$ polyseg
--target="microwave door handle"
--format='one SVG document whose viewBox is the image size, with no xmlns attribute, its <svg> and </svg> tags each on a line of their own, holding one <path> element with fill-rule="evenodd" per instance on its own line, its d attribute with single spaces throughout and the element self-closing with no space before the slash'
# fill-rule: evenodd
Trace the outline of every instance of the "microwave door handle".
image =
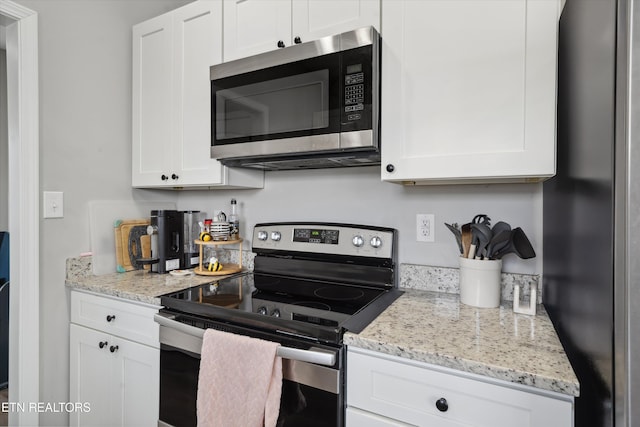
<svg viewBox="0 0 640 427">
<path fill-rule="evenodd" d="M 279 346 L 276 355 L 285 359 L 318 364 L 326 366 L 333 366 L 336 361 L 336 355 L 332 353 L 327 353 L 318 351 L 297 349 L 283 346 Z M 174 329 L 193 336 L 202 339 L 205 329 L 195 327 L 173 320 L 170 318 L 159 314 L 155 314 L 154 319 L 159 325 Z"/>
</svg>

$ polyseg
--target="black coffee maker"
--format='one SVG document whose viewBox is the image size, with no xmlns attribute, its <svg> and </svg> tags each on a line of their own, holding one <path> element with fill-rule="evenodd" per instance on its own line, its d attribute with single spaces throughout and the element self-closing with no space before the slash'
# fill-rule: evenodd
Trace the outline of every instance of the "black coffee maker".
<svg viewBox="0 0 640 427">
<path fill-rule="evenodd" d="M 151 271 L 159 273 L 164 273 L 182 268 L 184 251 L 183 232 L 183 213 L 176 210 L 152 210 L 150 217 L 150 224 L 147 229 L 147 234 L 151 235 Z"/>
</svg>

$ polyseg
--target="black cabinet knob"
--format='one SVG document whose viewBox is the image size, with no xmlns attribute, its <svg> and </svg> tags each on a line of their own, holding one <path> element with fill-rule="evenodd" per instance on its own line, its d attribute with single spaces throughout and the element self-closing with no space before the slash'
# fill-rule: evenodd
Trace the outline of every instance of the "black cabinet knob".
<svg viewBox="0 0 640 427">
<path fill-rule="evenodd" d="M 110 322 L 116 318 L 116 316 L 114 315 L 107 315 L 106 319 L 108 323 L 109 322 Z"/>
<path fill-rule="evenodd" d="M 446 412 L 448 409 L 448 404 L 446 399 L 445 398 L 441 398 L 437 400 L 435 405 L 438 410 L 442 412 Z"/>
<path fill-rule="evenodd" d="M 161 174 L 161 180 L 164 181 L 168 180 L 169 178 L 169 177 L 163 174 L 162 176 Z"/>
<path fill-rule="evenodd" d="M 103 342 L 99 342 L 99 348 L 101 349 L 105 347 L 108 343 L 105 341 Z"/>
<path fill-rule="evenodd" d="M 386 171 L 390 173 L 394 172 L 395 168 L 396 167 L 392 164 L 387 164 L 386 167 Z"/>
<path fill-rule="evenodd" d="M 110 350 L 111 353 L 113 353 L 119 349 L 120 348 L 116 345 L 117 346 L 110 346 L 109 350 Z"/>
<path fill-rule="evenodd" d="M 303 43 L 302 42 L 302 41 L 300 37 L 298 36 L 297 35 L 294 39 L 294 43 L 297 44 Z"/>
<path fill-rule="evenodd" d="M 171 175 L 171 178 L 174 180 L 176 180 L 180 177 L 174 173 L 174 174 Z"/>
<path fill-rule="evenodd" d="M 277 43 L 277 47 L 279 48 L 283 48 L 285 47 L 285 43 L 281 40 L 280 39 Z"/>
</svg>

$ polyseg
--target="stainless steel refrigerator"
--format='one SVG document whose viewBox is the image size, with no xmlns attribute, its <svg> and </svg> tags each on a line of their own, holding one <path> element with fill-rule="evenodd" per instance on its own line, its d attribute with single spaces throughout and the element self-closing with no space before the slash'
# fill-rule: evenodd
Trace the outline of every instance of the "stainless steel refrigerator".
<svg viewBox="0 0 640 427">
<path fill-rule="evenodd" d="M 0 389 L 4 389 L 8 387 L 8 358 L 9 336 L 9 270 L 9 232 L 0 231 Z"/>
<path fill-rule="evenodd" d="M 580 382 L 581 393 L 576 401 L 575 426 L 640 426 L 640 10 L 640 0 L 567 0 L 559 22 L 557 175 L 544 183 L 544 244 L 543 299 Z"/>
</svg>

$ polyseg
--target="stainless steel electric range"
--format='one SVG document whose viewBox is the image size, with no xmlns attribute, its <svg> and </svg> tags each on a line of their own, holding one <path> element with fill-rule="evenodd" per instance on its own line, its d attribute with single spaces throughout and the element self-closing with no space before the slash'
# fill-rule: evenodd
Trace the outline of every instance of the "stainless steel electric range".
<svg viewBox="0 0 640 427">
<path fill-rule="evenodd" d="M 257 224 L 253 230 L 252 249 L 255 254 L 254 271 L 238 275 L 163 296 L 160 301 L 164 307 L 156 317 L 160 327 L 161 353 L 161 371 L 160 422 L 166 425 L 196 425 L 195 403 L 200 351 L 204 329 L 211 328 L 273 341 L 282 344 L 278 353 L 283 359 L 284 382 L 278 426 L 339 426 L 344 424 L 344 380 L 345 360 L 342 339 L 346 331 L 359 332 L 403 293 L 397 289 L 397 233 L 394 229 L 374 226 L 328 223 L 281 222 Z"/>
</svg>

